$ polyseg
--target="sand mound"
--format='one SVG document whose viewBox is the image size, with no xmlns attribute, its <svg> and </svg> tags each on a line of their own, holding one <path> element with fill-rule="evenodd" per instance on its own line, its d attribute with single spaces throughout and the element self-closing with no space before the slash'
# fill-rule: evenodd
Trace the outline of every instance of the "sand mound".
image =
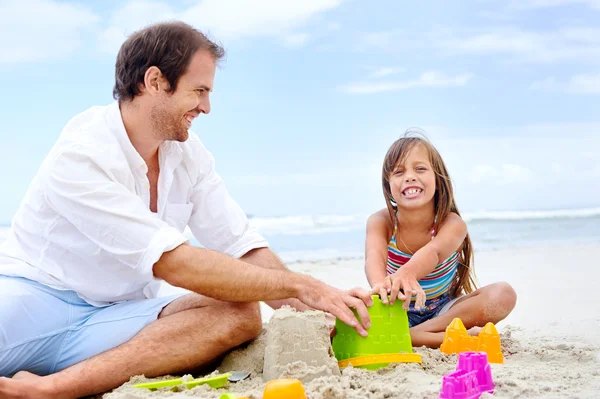
<svg viewBox="0 0 600 399">
<path fill-rule="evenodd" d="M 230 392 L 256 399 L 261 399 L 266 379 L 282 377 L 293 377 L 302 379 L 309 399 L 372 399 L 395 398 L 437 398 L 443 375 L 453 371 L 456 365 L 456 356 L 443 354 L 439 351 L 426 348 L 415 348 L 423 357 L 422 365 L 413 363 L 392 365 L 376 371 L 370 371 L 349 367 L 343 370 L 340 376 L 338 369 L 333 367 L 335 360 L 331 358 L 328 330 L 324 315 L 320 312 L 297 313 L 290 309 L 282 309 L 277 311 L 261 336 L 249 345 L 231 352 L 219 366 L 218 372 L 243 369 L 254 373 L 250 379 L 229 385 L 228 389 L 216 390 L 203 386 L 177 392 L 165 389 L 153 392 L 133 388 L 131 384 L 149 380 L 141 376 L 133 377 L 130 382 L 105 395 L 104 399 L 138 399 L 159 397 L 180 398 L 199 397 L 209 399 L 218 399 L 223 392 Z M 572 337 L 561 337 L 533 336 L 514 328 L 506 327 L 502 333 L 502 346 L 506 364 L 492 364 L 493 376 L 496 386 L 494 398 L 552 398 L 563 397 L 596 398 L 600 387 L 598 348 L 578 341 Z"/>
<path fill-rule="evenodd" d="M 319 311 L 313 311 L 298 313 L 288 307 L 276 311 L 268 324 L 267 343 L 264 354 L 264 363 L 263 376 L 266 381 L 278 378 L 299 378 L 304 384 L 318 377 L 327 376 L 340 376 L 340 371 L 332 350 L 329 335 L 329 331 L 324 313 Z"/>
</svg>

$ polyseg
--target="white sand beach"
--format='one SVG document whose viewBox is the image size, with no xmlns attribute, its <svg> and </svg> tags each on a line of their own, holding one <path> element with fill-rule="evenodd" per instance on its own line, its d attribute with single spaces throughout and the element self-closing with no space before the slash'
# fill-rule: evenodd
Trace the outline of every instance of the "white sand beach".
<svg viewBox="0 0 600 399">
<path fill-rule="evenodd" d="M 600 244 L 587 245 L 526 248 L 477 252 L 475 265 L 479 281 L 483 285 L 496 281 L 509 281 L 518 293 L 518 303 L 512 315 L 497 326 L 502 338 L 502 347 L 505 358 L 504 364 L 492 364 L 492 372 L 496 388 L 493 398 L 600 398 L 600 290 L 594 289 L 594 282 L 600 278 L 600 272 L 597 266 L 600 255 Z M 341 376 L 327 367 L 316 368 L 305 363 L 307 359 L 287 365 L 280 365 L 277 372 L 283 377 L 294 377 L 302 379 L 309 399 L 321 399 L 438 398 L 443 375 L 453 371 L 456 365 L 456 355 L 444 355 L 438 350 L 415 348 L 423 357 L 422 364 L 397 364 L 376 371 L 348 368 L 341 371 Z M 174 398 L 197 397 L 213 399 L 226 392 L 257 399 L 261 398 L 264 387 L 263 366 L 272 360 L 273 344 L 268 334 L 273 333 L 274 318 L 259 338 L 246 347 L 235 350 L 225 358 L 217 371 L 245 370 L 254 372 L 250 378 L 238 383 L 231 383 L 227 389 L 214 390 L 204 386 L 178 392 L 164 390 L 152 392 L 131 387 L 131 382 L 147 381 L 143 376 L 134 377 L 130 382 L 102 397 L 109 399 L 128 399 L 166 397 Z M 313 275 L 343 289 L 365 284 L 362 259 L 339 259 L 331 261 L 303 262 L 289 265 L 293 270 Z M 316 327 L 305 334 L 326 334 L 326 329 L 318 327 L 325 320 L 319 315 L 296 315 L 299 326 L 307 316 Z M 265 323 L 274 313 L 264 307 Z M 492 397 L 486 393 L 481 397 Z"/>
</svg>

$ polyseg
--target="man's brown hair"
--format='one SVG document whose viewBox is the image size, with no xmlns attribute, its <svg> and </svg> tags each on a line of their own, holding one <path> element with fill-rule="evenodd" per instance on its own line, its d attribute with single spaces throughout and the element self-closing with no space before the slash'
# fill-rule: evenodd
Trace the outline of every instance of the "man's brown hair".
<svg viewBox="0 0 600 399">
<path fill-rule="evenodd" d="M 149 67 L 157 66 L 170 84 L 169 92 L 174 92 L 177 87 L 178 80 L 186 71 L 193 55 L 199 50 L 204 50 L 209 52 L 216 62 L 224 57 L 225 53 L 223 48 L 209 39 L 203 33 L 187 24 L 177 21 L 155 24 L 134 33 L 123 43 L 117 56 L 115 72 L 115 85 L 112 96 L 120 102 L 133 100 L 140 92 L 140 85 L 144 83 L 144 75 Z"/>
</svg>

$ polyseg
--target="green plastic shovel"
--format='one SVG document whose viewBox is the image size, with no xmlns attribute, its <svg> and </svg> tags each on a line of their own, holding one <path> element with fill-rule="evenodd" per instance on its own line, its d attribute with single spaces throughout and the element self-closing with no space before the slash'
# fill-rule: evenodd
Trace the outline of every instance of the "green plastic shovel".
<svg viewBox="0 0 600 399">
<path fill-rule="evenodd" d="M 231 375 L 230 373 L 201 378 L 185 381 L 181 378 L 177 379 L 165 380 L 147 383 L 143 383 L 134 385 L 135 388 L 141 388 L 153 390 L 158 388 L 171 387 L 179 385 L 185 385 L 189 390 L 199 385 L 206 384 L 213 388 L 221 388 L 227 385 L 228 379 Z"/>
</svg>

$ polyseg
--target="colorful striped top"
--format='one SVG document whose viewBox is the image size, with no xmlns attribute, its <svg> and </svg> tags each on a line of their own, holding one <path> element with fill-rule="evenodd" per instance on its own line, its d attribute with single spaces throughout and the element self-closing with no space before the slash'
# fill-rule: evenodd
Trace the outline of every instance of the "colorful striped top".
<svg viewBox="0 0 600 399">
<path fill-rule="evenodd" d="M 453 252 L 448 258 L 438 265 L 435 268 L 431 273 L 419 281 L 419 283 L 425 292 L 427 300 L 437 298 L 449 290 L 457 272 L 459 257 L 459 252 Z M 411 255 L 405 253 L 399 250 L 396 243 L 396 228 L 394 228 L 394 232 L 388 244 L 388 257 L 386 270 L 388 275 L 395 273 L 401 266 L 405 264 L 411 259 Z"/>
</svg>

